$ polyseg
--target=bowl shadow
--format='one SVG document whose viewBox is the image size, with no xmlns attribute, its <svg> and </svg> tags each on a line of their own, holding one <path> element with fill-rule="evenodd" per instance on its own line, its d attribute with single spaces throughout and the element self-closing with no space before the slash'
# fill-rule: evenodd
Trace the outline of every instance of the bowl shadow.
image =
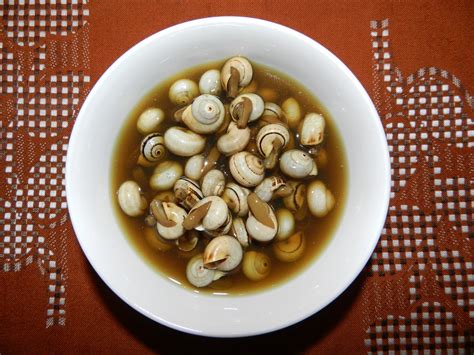
<svg viewBox="0 0 474 355">
<path fill-rule="evenodd" d="M 282 353 L 291 343 L 291 353 L 300 353 L 319 342 L 344 320 L 361 289 L 367 274 L 362 271 L 353 283 L 335 300 L 324 309 L 299 323 L 277 331 L 257 336 L 237 338 L 216 338 L 193 335 L 177 331 L 162 325 L 142 315 L 119 298 L 100 278 L 89 264 L 89 270 L 93 275 L 92 279 L 99 295 L 108 309 L 115 319 L 129 334 L 140 342 L 151 351 L 166 354 L 186 353 L 200 349 L 205 349 L 206 354 L 222 354 L 224 348 L 226 354 L 256 353 Z"/>
</svg>

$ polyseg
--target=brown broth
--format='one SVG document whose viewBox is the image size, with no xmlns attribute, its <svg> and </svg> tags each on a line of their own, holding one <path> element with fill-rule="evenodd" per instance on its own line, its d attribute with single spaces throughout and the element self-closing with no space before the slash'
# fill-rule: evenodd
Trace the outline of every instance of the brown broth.
<svg viewBox="0 0 474 355">
<path fill-rule="evenodd" d="M 254 77 L 260 88 L 266 87 L 277 89 L 279 96 L 275 103 L 279 104 L 292 95 L 300 104 L 303 115 L 307 112 L 317 112 L 323 114 L 326 120 L 325 148 L 328 154 L 328 166 L 324 169 L 319 169 L 318 178 L 323 181 L 333 193 L 337 202 L 333 210 L 324 218 L 307 218 L 302 222 L 297 222 L 297 230 L 304 230 L 306 238 L 306 250 L 302 258 L 294 262 L 284 263 L 272 256 L 271 246 L 252 245 L 249 249 L 262 251 L 271 257 L 272 267 L 270 274 L 266 279 L 257 282 L 248 280 L 240 271 L 212 283 L 209 287 L 197 290 L 186 280 L 185 269 L 190 256 L 174 248 L 166 252 L 154 250 L 144 237 L 145 225 L 142 218 L 132 218 L 125 215 L 121 210 L 116 199 L 116 192 L 122 182 L 132 179 L 132 170 L 136 165 L 138 149 L 142 136 L 137 132 L 136 122 L 140 114 L 148 107 L 160 107 L 165 113 L 167 118 L 161 132 L 168 126 L 175 124 L 170 118 L 175 108 L 168 99 L 168 89 L 176 79 L 187 78 L 198 82 L 201 74 L 208 69 L 221 68 L 223 60 L 194 67 L 174 75 L 158 85 L 140 101 L 131 113 L 122 128 L 114 150 L 111 171 L 111 194 L 116 215 L 120 225 L 131 243 L 149 264 L 164 277 L 187 288 L 200 292 L 209 292 L 220 295 L 240 295 L 271 288 L 282 283 L 295 276 L 316 260 L 334 233 L 343 212 L 346 196 L 347 178 L 346 158 L 342 141 L 327 111 L 309 91 L 289 77 L 265 66 L 253 63 Z M 157 194 L 148 187 L 141 183 L 148 201 Z M 170 156 L 173 158 L 185 163 L 186 159 Z M 150 175 L 154 168 L 144 170 Z M 201 252 L 204 245 L 200 242 Z"/>
</svg>

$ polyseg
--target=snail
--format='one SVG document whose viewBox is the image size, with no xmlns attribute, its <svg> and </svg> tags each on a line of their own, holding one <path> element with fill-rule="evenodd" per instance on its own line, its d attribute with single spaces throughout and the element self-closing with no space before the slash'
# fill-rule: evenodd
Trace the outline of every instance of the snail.
<svg viewBox="0 0 474 355">
<path fill-rule="evenodd" d="M 281 261 L 286 262 L 291 262 L 295 261 L 300 258 L 303 254 L 305 250 L 306 246 L 306 242 L 302 231 L 292 234 L 288 239 L 277 242 L 273 244 L 273 251 L 276 258 Z"/>
<path fill-rule="evenodd" d="M 241 94 L 232 101 L 229 109 L 232 119 L 237 122 L 237 126 L 240 128 L 246 127 L 249 122 L 252 122 L 260 118 L 264 111 L 264 102 L 262 98 L 256 94 Z"/>
<path fill-rule="evenodd" d="M 315 113 L 308 113 L 300 124 L 298 128 L 299 140 L 301 144 L 310 148 L 318 145 L 322 143 L 324 137 L 325 123 L 324 117 L 322 115 Z"/>
<path fill-rule="evenodd" d="M 296 213 L 301 210 L 307 209 L 306 194 L 306 190 L 307 192 L 306 186 L 304 183 L 297 181 L 288 181 L 287 183 L 292 189 L 292 193 L 287 196 L 283 198 L 284 206 L 289 209 L 292 213 Z"/>
<path fill-rule="evenodd" d="M 222 271 L 230 271 L 236 268 L 241 263 L 243 256 L 243 251 L 241 246 L 237 239 L 231 236 L 223 235 L 215 238 L 205 247 L 203 258 L 204 266 L 209 269 L 216 269 Z"/>
<path fill-rule="evenodd" d="M 214 230 L 204 229 L 203 232 L 212 237 L 217 237 L 221 235 L 225 235 L 231 230 L 233 221 L 232 214 L 229 210 L 228 213 L 227 217 L 225 221 L 221 226 Z"/>
<path fill-rule="evenodd" d="M 261 242 L 268 242 L 274 238 L 278 230 L 277 220 L 271 207 L 265 202 L 258 197 L 255 193 L 250 193 L 247 199 L 250 211 L 246 223 L 246 229 L 250 236 L 254 239 Z"/>
<path fill-rule="evenodd" d="M 170 202 L 162 202 L 158 200 L 153 200 L 150 206 L 150 210 L 156 220 L 156 228 L 159 235 L 168 240 L 173 240 L 178 238 L 184 234 L 185 230 L 183 226 L 183 222 L 186 218 L 187 214 L 185 210 L 174 203 Z"/>
<path fill-rule="evenodd" d="M 262 127 L 259 131 L 256 138 L 256 143 L 260 154 L 265 158 L 264 163 L 265 168 L 272 169 L 276 164 L 281 150 L 285 148 L 290 138 L 290 134 L 287 128 L 283 124 L 268 124 Z"/>
<path fill-rule="evenodd" d="M 301 110 L 300 106 L 298 102 L 295 98 L 291 97 L 290 97 L 283 102 L 281 106 L 282 111 L 283 111 L 286 118 L 288 124 L 290 128 L 295 129 L 297 128 L 301 120 Z"/>
<path fill-rule="evenodd" d="M 270 201 L 276 197 L 285 197 L 291 194 L 292 190 L 281 177 L 275 176 L 271 176 L 266 178 L 258 185 L 255 187 L 254 191 L 258 196 L 261 199 L 266 202 Z"/>
<path fill-rule="evenodd" d="M 192 156 L 188 159 L 185 165 L 184 172 L 185 176 L 190 179 L 197 181 L 200 180 L 201 177 L 205 159 L 204 155 L 200 154 Z"/>
<path fill-rule="evenodd" d="M 294 178 L 304 178 L 308 176 L 317 176 L 317 167 L 315 162 L 313 158 L 307 153 L 303 151 L 297 149 L 293 149 L 283 153 L 280 159 L 280 168 L 283 173 L 288 176 Z"/>
<path fill-rule="evenodd" d="M 307 188 L 307 200 L 309 209 L 312 214 L 317 217 L 324 217 L 331 211 L 335 204 L 335 199 L 332 193 L 325 185 L 322 181 L 316 180 L 310 183 Z"/>
<path fill-rule="evenodd" d="M 272 102 L 265 102 L 263 116 L 271 116 L 276 118 L 282 122 L 287 123 L 282 110 L 280 106 Z"/>
<path fill-rule="evenodd" d="M 220 74 L 220 71 L 216 69 L 212 69 L 203 73 L 199 81 L 199 90 L 201 94 L 210 94 L 218 96 L 222 90 Z"/>
<path fill-rule="evenodd" d="M 257 185 L 263 180 L 264 176 L 264 168 L 262 160 L 256 156 L 248 152 L 244 151 L 232 155 L 229 161 L 229 165 L 230 171 L 235 180 L 240 184 L 246 187 L 252 187 Z"/>
<path fill-rule="evenodd" d="M 149 108 L 142 112 L 137 121 L 137 131 L 143 135 L 147 135 L 151 133 L 155 132 L 159 129 L 160 125 L 165 119 L 165 115 L 163 111 L 159 108 Z"/>
<path fill-rule="evenodd" d="M 150 186 L 153 190 L 160 191 L 165 191 L 171 189 L 179 178 L 183 173 L 182 165 L 175 161 L 168 160 L 160 163 L 156 166 L 151 177 L 149 182 Z"/>
<path fill-rule="evenodd" d="M 168 128 L 164 135 L 164 141 L 166 148 L 174 154 L 179 156 L 188 157 L 193 156 L 202 152 L 205 148 L 206 138 L 188 129 L 182 127 L 178 127 L 174 127 Z"/>
<path fill-rule="evenodd" d="M 225 275 L 222 271 L 215 270 L 204 267 L 203 254 L 199 254 L 190 259 L 186 268 L 186 276 L 188 281 L 194 286 L 199 288 L 208 286 L 210 284 Z"/>
<path fill-rule="evenodd" d="M 173 188 L 175 197 L 177 202 L 178 203 L 187 210 L 190 210 L 198 202 L 204 197 L 203 193 L 200 188 L 198 183 L 186 177 L 180 177 L 175 183 Z"/>
<path fill-rule="evenodd" d="M 187 79 L 180 79 L 172 84 L 169 90 L 169 98 L 172 103 L 176 105 L 187 105 L 191 103 L 194 98 L 198 96 L 199 92 L 199 89 L 197 85 L 194 81 Z"/>
<path fill-rule="evenodd" d="M 219 196 L 210 196 L 204 198 L 195 204 L 188 214 L 183 223 L 183 227 L 187 230 L 202 226 L 204 230 L 212 231 L 217 229 L 227 222 L 228 218 L 228 208 L 226 203 Z"/>
<path fill-rule="evenodd" d="M 253 69 L 251 64 L 246 58 L 242 57 L 233 57 L 226 61 L 222 68 L 221 73 L 221 78 L 222 86 L 227 93 L 229 97 L 233 98 L 237 96 L 238 91 L 242 88 L 250 84 L 253 76 Z"/>
<path fill-rule="evenodd" d="M 212 196 L 219 196 L 223 193 L 225 186 L 225 177 L 222 171 L 216 169 L 212 169 L 203 177 L 202 182 L 202 191 L 205 197 Z"/>
<path fill-rule="evenodd" d="M 164 140 L 163 136 L 159 133 L 151 133 L 146 136 L 142 141 L 140 145 L 140 154 L 137 163 L 145 167 L 149 167 L 154 166 L 158 162 L 164 158 L 166 154 L 166 148 L 164 144 Z"/>
<path fill-rule="evenodd" d="M 251 241 L 246 229 L 245 224 L 245 223 L 241 217 L 237 217 L 233 219 L 231 231 L 233 236 L 237 239 L 244 249 L 245 248 L 249 247 Z"/>
<path fill-rule="evenodd" d="M 183 111 L 181 115 L 175 115 L 176 119 L 181 119 L 186 126 L 195 133 L 204 134 L 212 133 L 218 130 L 224 120 L 225 111 L 224 106 L 218 97 L 208 94 L 204 94 L 199 96 L 193 101 L 192 105 L 190 105 Z"/>
<path fill-rule="evenodd" d="M 147 207 L 147 203 L 146 199 L 142 195 L 140 187 L 136 182 L 129 180 L 121 184 L 119 188 L 117 193 L 119 205 L 123 212 L 132 217 L 136 217 L 142 215 L 145 211 Z"/>
<path fill-rule="evenodd" d="M 217 147 L 219 151 L 223 154 L 227 156 L 232 155 L 241 151 L 245 149 L 250 140 L 250 129 L 247 127 L 240 129 L 235 122 L 230 122 L 227 129 L 227 133 L 223 135 L 218 139 L 217 143 Z"/>
<path fill-rule="evenodd" d="M 281 208 L 276 211 L 276 217 L 278 225 L 278 229 L 276 237 L 276 240 L 283 240 L 287 239 L 294 233 L 295 227 L 295 218 L 293 214 L 287 208 Z"/>
<path fill-rule="evenodd" d="M 235 183 L 230 182 L 226 184 L 224 191 L 222 195 L 223 200 L 227 203 L 229 209 L 234 213 L 241 217 L 246 216 L 248 212 L 248 208 L 247 197 L 250 193 L 250 190 Z"/>
<path fill-rule="evenodd" d="M 270 274 L 271 268 L 271 262 L 270 258 L 266 255 L 260 252 L 254 251 L 249 251 L 244 254 L 243 261 L 243 272 L 246 277 L 253 281 L 259 281 L 265 278 Z"/>
</svg>

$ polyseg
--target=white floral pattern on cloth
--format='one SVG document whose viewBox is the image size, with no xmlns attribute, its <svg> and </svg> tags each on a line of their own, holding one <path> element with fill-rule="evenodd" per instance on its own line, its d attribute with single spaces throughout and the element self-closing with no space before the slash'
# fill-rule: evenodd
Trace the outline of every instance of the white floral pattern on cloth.
<svg viewBox="0 0 474 355">
<path fill-rule="evenodd" d="M 67 236 L 72 235 L 67 218 L 67 206 L 65 192 L 65 162 L 70 131 L 81 104 L 89 89 L 88 27 L 87 20 L 89 13 L 87 0 L 19 0 L 5 2 L 0 10 L 3 30 L 0 35 L 0 122 L 0 184 L 0 269 L 4 272 L 18 272 L 28 265 L 36 264 L 48 282 L 48 306 L 46 310 L 46 328 L 55 325 L 65 325 L 66 315 L 67 263 Z"/>
<path fill-rule="evenodd" d="M 368 267 L 372 278 L 395 280 L 392 287 L 409 287 L 406 303 L 411 304 L 410 314 L 377 314 L 377 320 L 367 328 L 366 346 L 371 353 L 387 351 L 418 351 L 440 349 L 451 351 L 469 351 L 469 346 L 474 340 L 474 334 L 463 331 L 474 326 L 474 267 L 471 246 L 474 240 L 473 218 L 474 202 L 474 123 L 471 115 L 474 107 L 474 99 L 462 85 L 461 80 L 446 70 L 430 67 L 422 68 L 405 79 L 400 68 L 396 66 L 390 46 L 389 20 L 371 21 L 371 38 L 373 58 L 374 101 L 386 131 L 392 166 L 392 187 L 390 208 L 381 238 Z"/>
</svg>

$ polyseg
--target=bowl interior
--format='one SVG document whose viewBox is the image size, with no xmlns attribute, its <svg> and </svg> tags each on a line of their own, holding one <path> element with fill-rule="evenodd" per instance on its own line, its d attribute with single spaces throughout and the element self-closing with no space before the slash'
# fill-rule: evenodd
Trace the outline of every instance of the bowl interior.
<svg viewBox="0 0 474 355">
<path fill-rule="evenodd" d="M 100 79 L 84 104 L 75 125 L 70 142 L 67 161 L 66 184 L 70 215 L 80 244 L 93 267 L 114 292 L 136 309 L 151 318 L 171 327 L 191 333 L 214 336 L 240 336 L 258 334 L 288 326 L 318 311 L 339 295 L 356 277 L 368 259 L 377 241 L 385 218 L 389 194 L 389 165 L 387 145 L 379 119 L 371 101 L 363 88 L 348 69 L 332 54 L 314 41 L 286 27 L 255 19 L 227 17 L 196 20 L 173 27 L 156 34 L 141 42 L 116 61 Z M 342 137 L 348 160 L 348 190 L 345 210 L 334 236 L 320 257 L 299 276 L 276 288 L 247 296 L 223 297 L 193 293 L 169 282 L 154 271 L 135 251 L 120 228 L 114 215 L 110 193 L 110 171 L 113 148 L 121 127 L 128 115 L 143 96 L 161 81 L 173 74 L 191 66 L 236 55 L 240 54 L 285 73 L 306 86 L 328 109 Z"/>
</svg>

